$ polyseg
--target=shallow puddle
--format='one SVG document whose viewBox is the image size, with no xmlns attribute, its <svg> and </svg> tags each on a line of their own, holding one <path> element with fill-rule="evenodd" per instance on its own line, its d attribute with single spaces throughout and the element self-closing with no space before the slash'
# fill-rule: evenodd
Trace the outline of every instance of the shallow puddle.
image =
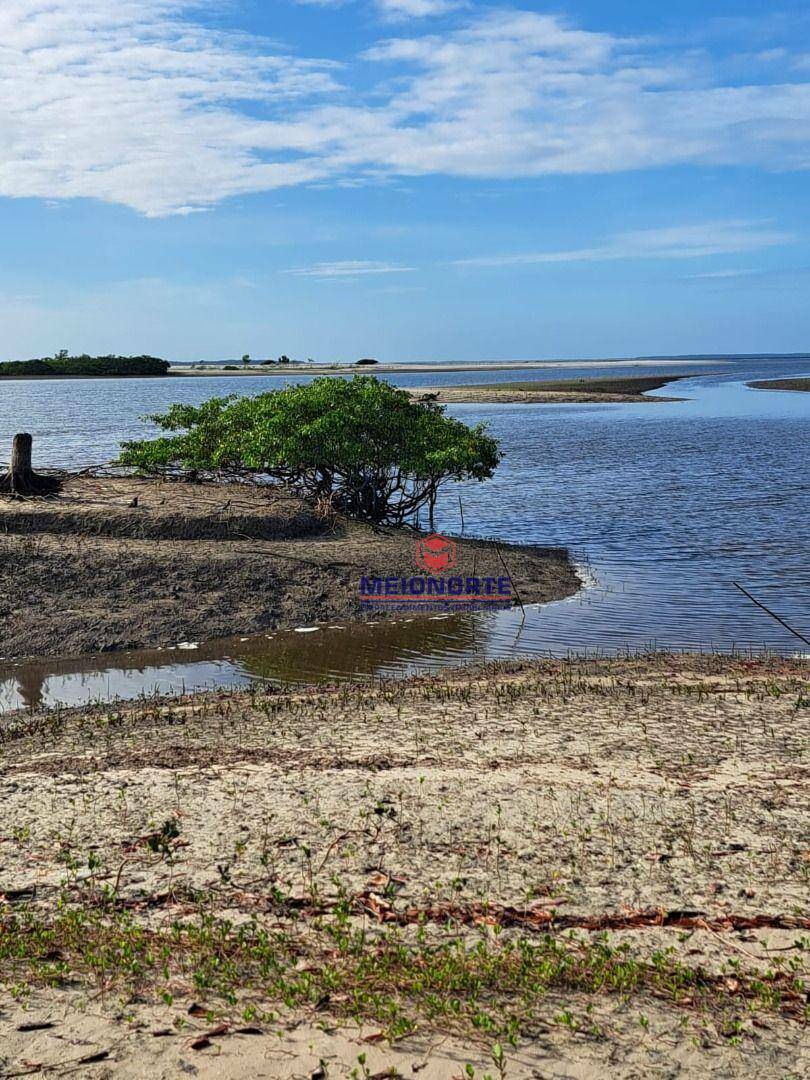
<svg viewBox="0 0 810 1080">
<path fill-rule="evenodd" d="M 613 655 L 656 648 L 733 650 L 752 653 L 775 652 L 801 655 L 800 643 L 785 633 L 780 643 L 767 638 L 716 643 L 709 640 L 658 641 L 634 634 L 633 621 L 639 599 L 632 590 L 592 579 L 578 595 L 555 603 L 492 613 L 423 615 L 379 622 L 298 628 L 248 637 L 234 637 L 206 643 L 183 642 L 173 647 L 65 660 L 0 662 L 0 712 L 62 704 L 68 705 L 259 684 L 332 683 L 352 679 L 390 679 L 468 663 L 533 656 Z"/>
</svg>

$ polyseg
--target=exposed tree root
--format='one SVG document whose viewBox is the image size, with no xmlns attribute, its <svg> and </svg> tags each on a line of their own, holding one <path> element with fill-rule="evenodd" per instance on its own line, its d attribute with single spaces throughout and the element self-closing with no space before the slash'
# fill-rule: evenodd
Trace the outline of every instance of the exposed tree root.
<svg viewBox="0 0 810 1080">
<path fill-rule="evenodd" d="M 31 470 L 23 472 L 13 472 L 9 470 L 0 476 L 0 493 L 18 499 L 56 495 L 60 489 L 62 482 L 60 477 L 39 474 Z"/>
</svg>

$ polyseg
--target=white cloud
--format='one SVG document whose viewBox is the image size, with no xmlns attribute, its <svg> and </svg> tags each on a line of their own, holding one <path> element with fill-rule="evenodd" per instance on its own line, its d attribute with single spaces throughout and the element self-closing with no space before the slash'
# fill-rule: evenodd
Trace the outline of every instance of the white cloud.
<svg viewBox="0 0 810 1080">
<path fill-rule="evenodd" d="M 384 13 L 390 16 L 399 17 L 420 18 L 444 14 L 458 5 L 450 0 L 376 0 L 378 8 Z"/>
<path fill-rule="evenodd" d="M 797 238 L 791 233 L 771 228 L 766 222 L 742 220 L 726 220 L 620 233 L 604 245 L 588 248 L 495 255 L 455 260 L 454 265 L 462 267 L 498 267 L 640 259 L 685 259 L 748 252 L 790 243 Z"/>
<path fill-rule="evenodd" d="M 261 51 L 259 42 L 217 33 L 180 18 L 190 4 L 182 0 L 5 0 L 0 8 L 0 195 L 53 198 L 90 197 L 124 203 L 148 214 L 187 213 L 231 195 L 304 182 L 324 174 L 322 163 L 287 157 L 265 162 L 253 134 L 264 126 L 241 111 L 244 100 L 266 109 L 289 108 L 294 101 L 335 90 L 334 65 Z"/>
<path fill-rule="evenodd" d="M 85 196 L 123 204 L 147 214 L 190 213 L 236 195 L 310 183 L 359 183 L 382 177 L 438 174 L 470 178 L 502 179 L 646 169 L 675 164 L 748 165 L 781 169 L 810 167 L 810 83 L 722 85 L 720 69 L 688 52 L 665 52 L 649 43 L 575 28 L 556 16 L 499 8 L 475 16 L 464 10 L 456 30 L 396 37 L 379 42 L 354 63 L 379 76 L 367 90 L 350 92 L 358 72 L 324 60 L 301 58 L 247 35 L 219 33 L 194 21 L 195 0 L 4 0 L 0 9 L 0 195 L 59 199 Z M 435 0 L 380 0 L 390 9 L 424 15 Z"/>
<path fill-rule="evenodd" d="M 398 20 L 443 15 L 463 5 L 464 0 L 372 0 L 373 4 L 382 16 L 391 20 Z M 301 4 L 324 7 L 333 7 L 346 5 L 347 0 L 296 0 Z"/>
<path fill-rule="evenodd" d="M 731 270 L 711 272 L 689 275 L 687 276 L 686 280 L 720 280 L 733 279 L 761 274 L 763 272 L 758 269 L 741 269 L 739 270 Z"/>
<path fill-rule="evenodd" d="M 361 276 L 413 272 L 416 268 L 381 262 L 347 260 L 349 261 L 322 262 L 309 267 L 296 268 L 283 272 L 296 276 L 325 279 L 330 278 L 355 278 Z"/>
</svg>

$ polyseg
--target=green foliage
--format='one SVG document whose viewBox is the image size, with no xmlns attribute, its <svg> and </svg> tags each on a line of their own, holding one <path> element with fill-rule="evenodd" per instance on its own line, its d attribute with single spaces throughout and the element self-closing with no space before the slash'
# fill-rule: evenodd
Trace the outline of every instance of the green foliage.
<svg viewBox="0 0 810 1080">
<path fill-rule="evenodd" d="M 25 361 L 0 363 L 0 377 L 61 376 L 164 376 L 168 371 L 170 364 L 162 359 L 149 356 L 126 357 L 114 356 L 92 357 L 88 355 L 70 356 L 63 349 L 53 357 L 36 359 Z"/>
<path fill-rule="evenodd" d="M 249 472 L 274 476 L 317 498 L 327 499 L 335 509 L 366 520 L 398 522 L 412 518 L 425 504 L 432 510 L 440 484 L 450 480 L 485 480 L 491 476 L 500 458 L 497 444 L 480 425 L 472 428 L 444 415 L 442 406 L 413 400 L 408 393 L 373 377 L 357 375 L 350 380 L 324 377 L 304 386 L 295 386 L 253 397 L 214 398 L 198 406 L 174 404 L 167 413 L 150 417 L 165 432 L 178 433 L 152 440 L 124 443 L 120 463 L 148 471 L 171 466 L 202 471 Z"/>
<path fill-rule="evenodd" d="M 17 362 L 6 362 L 0 363 L 0 375 L 5 376 L 51 376 L 55 373 L 47 360 L 33 359 L 32 360 Z"/>
<path fill-rule="evenodd" d="M 735 1036 L 744 1031 L 739 1018 L 763 1012 L 807 1024 L 806 984 L 794 974 L 769 971 L 760 975 L 717 976 L 672 958 L 645 959 L 625 943 L 615 948 L 605 941 L 536 935 L 505 940 L 489 931 L 463 939 L 460 924 L 447 923 L 457 936 L 448 940 L 409 939 L 396 928 L 370 932 L 338 910 L 327 919 L 261 925 L 255 917 L 235 923 L 216 917 L 213 898 L 200 892 L 196 916 L 152 927 L 117 907 L 118 898 L 111 888 L 87 904 L 63 903 L 50 915 L 33 906 L 9 907 L 0 913 L 0 981 L 12 995 L 23 996 L 37 986 L 99 986 L 118 995 L 158 996 L 166 1002 L 167 983 L 190 984 L 214 1016 L 250 998 L 247 1008 L 317 1009 L 327 1002 L 335 1017 L 381 1025 L 386 1036 L 395 1040 L 418 1030 L 449 1032 L 489 1043 L 491 1057 L 500 1077 L 507 1074 L 507 1050 L 550 1020 L 576 1033 L 584 1028 L 589 1006 L 578 1017 L 569 1007 L 552 1016 L 549 999 L 571 994 L 603 1001 L 659 1000 Z M 284 914 L 284 896 L 276 902 L 277 914 Z M 468 1080 L 475 1078 L 470 1064 L 464 1070 Z"/>
</svg>

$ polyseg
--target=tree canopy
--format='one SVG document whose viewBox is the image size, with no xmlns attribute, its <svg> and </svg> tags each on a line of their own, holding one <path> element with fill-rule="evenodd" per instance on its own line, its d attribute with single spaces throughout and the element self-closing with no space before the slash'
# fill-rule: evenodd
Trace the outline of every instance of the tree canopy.
<svg viewBox="0 0 810 1080">
<path fill-rule="evenodd" d="M 126 357 L 113 355 L 97 357 L 87 355 L 71 356 L 63 349 L 53 357 L 0 363 L 0 376 L 24 377 L 29 376 L 81 376 L 98 377 L 161 376 L 168 372 L 170 365 L 164 360 L 149 356 Z"/>
<path fill-rule="evenodd" d="M 490 478 L 501 457 L 497 445 L 481 425 L 472 428 L 444 415 L 444 408 L 431 402 L 414 401 L 408 393 L 374 377 L 358 375 L 349 380 L 328 377 L 252 397 L 213 398 L 199 406 L 175 404 L 168 411 L 148 418 L 171 435 L 123 444 L 120 462 L 144 471 L 178 468 L 207 472 L 263 474 L 281 480 L 312 497 L 326 500 L 338 511 L 369 521 L 397 523 L 412 521 L 424 506 L 432 513 L 440 486 L 447 481 Z"/>
</svg>

